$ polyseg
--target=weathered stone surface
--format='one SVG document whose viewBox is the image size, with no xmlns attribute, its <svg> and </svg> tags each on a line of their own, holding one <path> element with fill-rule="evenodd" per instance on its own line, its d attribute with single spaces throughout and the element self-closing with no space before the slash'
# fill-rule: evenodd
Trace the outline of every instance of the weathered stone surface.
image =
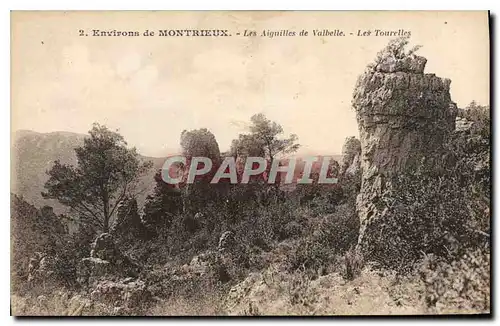
<svg viewBox="0 0 500 326">
<path fill-rule="evenodd" d="M 392 54 L 387 55 L 376 65 L 375 70 L 379 72 L 386 73 L 404 72 L 408 73 L 423 74 L 427 60 L 426 58 L 419 56 L 414 55 L 408 56 L 401 58 L 397 58 Z"/>
<path fill-rule="evenodd" d="M 388 180 L 390 176 L 401 172 L 421 162 L 422 158 L 430 155 L 441 147 L 447 135 L 455 129 L 456 105 L 450 101 L 450 80 L 437 77 L 433 74 L 422 74 L 426 62 L 424 58 L 411 56 L 409 59 L 387 60 L 373 69 L 369 69 L 359 77 L 354 93 L 352 103 L 357 115 L 358 126 L 360 134 L 362 182 L 361 189 L 357 199 L 357 208 L 361 224 L 359 243 L 360 245 L 370 222 L 383 216 L 385 208 L 381 204 L 381 199 L 390 187 Z"/>
<path fill-rule="evenodd" d="M 207 258 L 207 257 L 202 254 L 203 255 L 193 257 L 189 265 L 190 269 L 191 272 L 195 274 L 200 276 L 204 276 L 208 272 L 209 266 L 210 261 Z"/>
<path fill-rule="evenodd" d="M 97 237 L 92 245 L 90 256 L 94 258 L 98 258 L 109 261 L 113 264 L 121 267 L 121 269 L 129 269 L 137 267 L 127 256 L 123 254 L 115 244 L 114 239 L 112 235 L 108 233 L 103 233 Z"/>
<path fill-rule="evenodd" d="M 360 153 L 354 157 L 352 162 L 345 172 L 345 175 L 356 177 L 361 174 L 361 153 Z"/>
<path fill-rule="evenodd" d="M 221 236 L 219 239 L 218 248 L 219 251 L 230 251 L 234 249 L 236 245 L 236 241 L 234 235 L 234 233 L 230 231 L 225 231 Z"/>
<path fill-rule="evenodd" d="M 185 280 L 200 277 L 206 276 L 210 269 L 211 264 L 216 260 L 216 253 L 209 251 L 196 256 L 191 259 L 190 263 L 184 265 L 179 269 L 173 270 L 174 279 L 178 280 L 182 279 Z"/>
<path fill-rule="evenodd" d="M 342 150 L 342 158 L 340 170 L 340 177 L 353 176 L 360 174 L 360 165 L 361 145 L 360 141 L 354 137 L 348 137 L 345 141 Z"/>
<path fill-rule="evenodd" d="M 91 301 L 80 294 L 77 294 L 69 299 L 67 307 L 66 315 L 69 316 L 82 316 L 85 309 L 85 308 L 89 308 L 93 305 Z M 64 297 L 67 298 L 67 296 Z"/>
<path fill-rule="evenodd" d="M 35 252 L 34 256 L 30 258 L 28 270 L 28 282 L 36 283 L 41 282 L 54 281 L 54 276 L 56 268 L 56 258 L 46 254 L 45 253 Z"/>
<path fill-rule="evenodd" d="M 107 233 L 102 233 L 94 240 L 90 254 L 91 257 L 95 258 L 99 258 L 103 260 L 114 261 L 119 254 L 114 242 L 111 234 Z"/>
<path fill-rule="evenodd" d="M 456 131 L 461 132 L 470 130 L 473 124 L 473 122 L 468 120 L 468 119 L 460 117 L 457 117 L 456 120 Z"/>
<path fill-rule="evenodd" d="M 108 280 L 102 281 L 96 285 L 90 295 L 93 301 L 95 301 L 116 307 L 123 307 L 127 309 L 132 309 L 140 307 L 150 301 L 151 295 L 144 282 L 140 280 L 125 279 L 117 282 Z"/>
</svg>

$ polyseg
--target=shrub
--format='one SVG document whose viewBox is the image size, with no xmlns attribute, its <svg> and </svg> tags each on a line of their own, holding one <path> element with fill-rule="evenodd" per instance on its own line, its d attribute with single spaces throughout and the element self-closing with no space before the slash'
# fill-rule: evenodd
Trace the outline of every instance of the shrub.
<svg viewBox="0 0 500 326">
<path fill-rule="evenodd" d="M 359 221 L 355 213 L 355 209 L 352 203 L 346 203 L 337 207 L 335 212 L 325 216 L 316 224 L 311 226 L 309 233 L 299 240 L 299 244 L 294 251 L 289 254 L 287 264 L 288 270 L 293 271 L 302 268 L 311 271 L 325 270 L 328 265 L 333 262 L 336 256 L 342 255 L 356 244 L 359 233 Z"/>
</svg>

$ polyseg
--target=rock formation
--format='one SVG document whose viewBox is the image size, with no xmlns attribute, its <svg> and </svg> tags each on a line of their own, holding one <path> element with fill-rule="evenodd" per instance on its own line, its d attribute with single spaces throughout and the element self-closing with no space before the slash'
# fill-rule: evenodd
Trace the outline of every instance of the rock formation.
<svg viewBox="0 0 500 326">
<path fill-rule="evenodd" d="M 118 249 L 110 233 L 103 233 L 95 239 L 91 247 L 90 257 L 84 258 L 80 261 L 77 267 L 77 281 L 83 286 L 90 286 L 97 283 L 100 280 L 110 277 L 118 277 L 137 276 L 140 268 Z"/>
<path fill-rule="evenodd" d="M 56 262 L 55 258 L 49 255 L 39 252 L 35 252 L 35 254 L 31 257 L 29 261 L 28 272 L 28 282 L 35 284 L 35 283 L 46 282 L 51 280 L 54 281 L 54 276 L 56 273 Z"/>
<path fill-rule="evenodd" d="M 465 118 L 459 117 L 457 117 L 456 120 L 456 131 L 460 132 L 462 131 L 466 131 L 470 130 L 473 124 L 474 123 Z"/>
<path fill-rule="evenodd" d="M 463 109 L 458 109 L 458 113 L 456 119 L 456 127 L 455 131 L 460 132 L 469 131 L 473 127 L 474 123 L 467 115 L 467 111 Z"/>
<path fill-rule="evenodd" d="M 342 159 L 340 169 L 340 177 L 355 176 L 359 173 L 360 169 L 360 165 L 361 145 L 360 141 L 354 137 L 348 137 L 345 141 L 342 150 Z"/>
<path fill-rule="evenodd" d="M 135 280 L 132 278 L 127 278 L 117 282 L 115 281 L 105 280 L 98 283 L 93 290 L 90 295 L 93 301 L 101 302 L 106 304 L 115 306 L 115 310 L 117 308 L 133 309 L 146 304 L 151 300 L 151 294 L 142 280 Z"/>
<path fill-rule="evenodd" d="M 233 250 L 236 246 L 236 240 L 232 231 L 225 231 L 221 236 L 219 239 L 218 248 L 219 251 L 224 252 Z"/>
<path fill-rule="evenodd" d="M 424 157 L 428 157 L 440 149 L 447 135 L 454 130 L 457 109 L 450 97 L 450 80 L 437 77 L 433 74 L 424 74 L 426 59 L 404 51 L 407 40 L 391 42 L 384 51 L 380 52 L 376 63 L 370 66 L 359 78 L 354 92 L 352 104 L 356 112 L 361 144 L 361 159 L 362 181 L 361 189 L 357 199 L 357 208 L 361 226 L 358 245 L 362 243 L 363 237 L 370 232 L 369 225 L 374 221 L 383 216 L 385 208 L 381 199 L 390 187 L 389 178 L 393 175 L 403 172 L 420 163 Z"/>
</svg>

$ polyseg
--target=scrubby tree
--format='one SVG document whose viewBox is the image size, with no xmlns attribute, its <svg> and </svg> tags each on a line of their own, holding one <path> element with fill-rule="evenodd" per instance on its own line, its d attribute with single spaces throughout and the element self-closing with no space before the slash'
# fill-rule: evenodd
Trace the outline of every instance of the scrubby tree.
<svg viewBox="0 0 500 326">
<path fill-rule="evenodd" d="M 264 114 L 260 113 L 252 116 L 249 128 L 249 133 L 239 135 L 238 139 L 232 141 L 230 152 L 231 156 L 241 159 L 240 164 L 244 164 L 244 160 L 248 157 L 264 157 L 269 162 L 276 158 L 286 154 L 290 154 L 296 152 L 300 146 L 297 142 L 298 138 L 296 134 L 292 134 L 288 137 L 283 137 L 284 132 L 282 126 L 276 122 L 269 120 Z M 240 173 L 242 173 L 242 169 L 240 166 Z M 271 165 L 268 164 L 268 171 Z"/>
<path fill-rule="evenodd" d="M 375 68 L 379 64 L 385 61 L 389 58 L 395 60 L 401 60 L 415 55 L 415 53 L 421 49 L 422 45 L 417 45 L 413 46 L 410 50 L 406 50 L 410 40 L 409 36 L 403 36 L 405 37 L 400 37 L 390 40 L 386 47 L 377 53 L 375 61 L 367 66 L 369 70 Z"/>
<path fill-rule="evenodd" d="M 119 133 L 111 131 L 106 127 L 98 124 L 94 124 L 82 146 L 76 148 L 77 166 L 62 164 L 56 160 L 53 166 L 48 172 L 49 178 L 45 185 L 47 191 L 42 193 L 44 198 L 57 199 L 61 204 L 70 207 L 72 211 L 78 215 L 78 222 L 92 227 L 103 232 L 109 232 L 110 223 L 121 201 L 127 198 L 136 197 L 138 190 L 138 178 L 145 173 L 151 166 L 152 162 L 142 162 L 135 148 L 128 148 L 124 139 Z"/>
<path fill-rule="evenodd" d="M 163 181 L 161 177 L 161 171 L 158 171 L 155 175 L 154 179 L 156 184 L 153 193 L 147 196 L 144 208 L 144 221 L 147 227 L 151 230 L 158 232 L 163 229 L 170 227 L 174 216 L 180 214 L 182 211 L 182 204 L 181 191 L 173 185 L 168 184 Z"/>
<path fill-rule="evenodd" d="M 279 176 L 273 186 L 268 185 L 266 176 L 270 170 L 272 160 L 281 158 L 283 155 L 296 152 L 300 146 L 297 142 L 298 137 L 294 133 L 285 138 L 282 126 L 276 122 L 269 120 L 263 113 L 252 115 L 248 131 L 246 134 L 240 134 L 238 138 L 232 141 L 229 155 L 236 159 L 238 177 L 240 180 L 244 171 L 245 162 L 247 157 L 263 157 L 268 161 L 267 170 L 259 175 L 251 176 L 249 184 L 234 186 L 230 195 L 239 198 L 243 197 L 247 199 L 253 198 L 260 203 L 269 203 L 270 199 L 277 200 L 280 196 L 279 185 L 280 178 Z M 254 164 L 253 168 L 256 168 L 258 164 Z M 284 163 L 280 161 L 280 165 Z M 234 210 L 238 209 L 235 206 Z"/>
</svg>

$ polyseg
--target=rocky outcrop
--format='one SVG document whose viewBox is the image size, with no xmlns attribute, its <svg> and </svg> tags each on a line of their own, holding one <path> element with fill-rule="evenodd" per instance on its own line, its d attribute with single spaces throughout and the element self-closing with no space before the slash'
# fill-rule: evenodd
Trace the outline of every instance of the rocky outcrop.
<svg viewBox="0 0 500 326">
<path fill-rule="evenodd" d="M 117 208 L 117 212 L 115 221 L 111 229 L 111 234 L 116 238 L 125 240 L 125 242 L 129 242 L 132 239 L 138 239 L 143 238 L 147 235 L 147 231 L 143 223 L 139 214 L 138 209 L 137 200 L 134 198 L 126 198 L 120 202 Z"/>
<path fill-rule="evenodd" d="M 215 252 L 209 251 L 193 257 L 189 263 L 184 265 L 177 269 L 172 270 L 173 279 L 177 280 L 184 279 L 193 279 L 193 278 L 206 276 L 210 270 L 210 266 L 213 265 L 213 262 L 216 261 L 217 253 Z"/>
<path fill-rule="evenodd" d="M 456 120 L 456 129 L 454 129 L 458 132 L 466 131 L 470 130 L 473 124 L 474 123 L 470 121 L 465 118 L 457 117 Z"/>
<path fill-rule="evenodd" d="M 102 233 L 97 237 L 92 244 L 92 248 L 90 254 L 91 258 L 98 258 L 103 260 L 114 261 L 120 254 L 114 243 L 113 238 L 110 233 Z"/>
<path fill-rule="evenodd" d="M 458 109 L 458 113 L 456 119 L 456 126 L 455 131 L 460 132 L 462 132 L 471 130 L 474 124 L 474 120 L 473 122 L 467 115 L 467 111 L 463 109 Z"/>
<path fill-rule="evenodd" d="M 236 246 L 236 240 L 233 232 L 231 231 L 225 231 L 221 236 L 219 239 L 218 248 L 219 252 L 225 252 L 232 251 Z"/>
<path fill-rule="evenodd" d="M 354 137 L 348 137 L 345 141 L 342 150 L 342 159 L 340 169 L 340 177 L 343 178 L 351 176 L 356 176 L 360 174 L 360 164 L 361 148 L 361 144 L 359 140 Z"/>
<path fill-rule="evenodd" d="M 152 297 L 150 292 L 143 281 L 130 278 L 126 278 L 117 282 L 108 280 L 102 281 L 96 285 L 90 296 L 92 300 L 98 302 L 113 306 L 117 308 L 121 307 L 127 309 L 133 309 L 148 303 Z"/>
<path fill-rule="evenodd" d="M 413 54 L 407 55 L 402 54 L 401 49 L 393 44 L 385 50 L 390 54 L 379 53 L 378 63 L 372 66 L 359 78 L 354 92 L 352 104 L 355 110 L 360 134 L 361 152 L 362 186 L 357 199 L 357 209 L 361 224 L 359 245 L 367 233 L 371 222 L 383 217 L 385 209 L 382 199 L 390 189 L 390 177 L 419 164 L 424 157 L 430 156 L 441 148 L 447 135 L 455 129 L 456 105 L 450 101 L 450 80 L 437 77 L 433 74 L 423 74 L 426 60 Z"/>
<path fill-rule="evenodd" d="M 121 267 L 125 269 L 137 267 L 130 259 L 119 250 L 115 243 L 114 239 L 112 235 L 108 233 L 103 233 L 97 237 L 93 243 L 90 255 L 91 258 L 99 258 L 108 261 L 113 264 Z"/>
<path fill-rule="evenodd" d="M 36 253 L 31 257 L 29 261 L 28 272 L 28 282 L 33 283 L 37 283 L 51 281 L 55 281 L 56 265 L 56 258 L 46 254 L 38 252 L 34 252 Z"/>
<path fill-rule="evenodd" d="M 112 236 L 108 233 L 103 233 L 96 238 L 92 245 L 90 257 L 84 258 L 78 263 L 77 270 L 77 282 L 83 286 L 91 286 L 104 279 L 109 278 L 132 276 L 137 276 L 139 272 L 140 268 L 118 249 L 116 246 Z"/>
</svg>

